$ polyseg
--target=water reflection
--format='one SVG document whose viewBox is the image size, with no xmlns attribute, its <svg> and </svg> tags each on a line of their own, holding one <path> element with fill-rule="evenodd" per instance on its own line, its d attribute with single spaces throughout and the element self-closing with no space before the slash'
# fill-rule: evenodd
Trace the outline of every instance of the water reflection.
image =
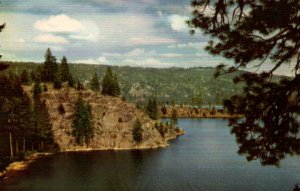
<svg viewBox="0 0 300 191">
<path fill-rule="evenodd" d="M 274 191 L 293 190 L 295 183 L 300 182 L 300 158 L 288 158 L 282 162 L 281 168 L 271 167 L 262 167 L 258 161 L 251 162 L 247 162 L 244 157 L 239 156 L 236 152 L 238 148 L 232 135 L 228 129 L 226 120 L 219 120 L 197 119 L 193 120 L 185 119 L 178 122 L 185 129 L 186 134 L 173 142 L 168 148 L 152 150 L 112 151 L 89 152 L 83 153 L 64 153 L 37 161 L 30 166 L 29 169 L 10 178 L 0 184 L 1 191 L 12 191 L 16 190 L 27 191 L 53 190 L 57 191 L 90 190 L 107 190 L 111 191 L 118 190 L 130 191 L 141 190 L 156 190 L 160 191 L 169 190 L 187 191 L 194 190 L 210 190 L 214 191 L 225 190 L 247 190 L 251 191 L 270 190 Z"/>
</svg>

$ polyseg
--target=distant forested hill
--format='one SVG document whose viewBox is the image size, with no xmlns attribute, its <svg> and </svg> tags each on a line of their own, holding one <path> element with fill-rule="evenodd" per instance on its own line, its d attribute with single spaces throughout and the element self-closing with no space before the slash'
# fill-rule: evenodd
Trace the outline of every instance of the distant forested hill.
<svg viewBox="0 0 300 191">
<path fill-rule="evenodd" d="M 150 97 L 156 97 L 160 103 L 170 103 L 174 102 L 180 104 L 196 104 L 192 102 L 201 100 L 202 104 L 208 104 L 209 102 L 221 105 L 222 99 L 226 98 L 241 91 L 242 85 L 237 85 L 232 82 L 233 75 L 226 75 L 222 76 L 217 79 L 213 78 L 214 68 L 203 68 L 199 67 L 186 69 L 182 68 L 168 68 L 164 69 L 148 68 L 130 67 L 126 66 L 122 67 L 118 66 L 113 66 L 112 69 L 117 75 L 121 88 L 121 95 L 126 99 L 132 102 L 144 102 Z M 98 74 L 101 81 L 108 66 L 102 65 L 71 64 L 70 65 L 70 69 L 75 79 L 87 84 L 95 71 Z M 10 66 L 6 73 L 12 72 L 20 74 L 25 68 L 29 73 L 36 68 L 40 65 L 36 63 L 25 63 L 9 62 Z"/>
</svg>

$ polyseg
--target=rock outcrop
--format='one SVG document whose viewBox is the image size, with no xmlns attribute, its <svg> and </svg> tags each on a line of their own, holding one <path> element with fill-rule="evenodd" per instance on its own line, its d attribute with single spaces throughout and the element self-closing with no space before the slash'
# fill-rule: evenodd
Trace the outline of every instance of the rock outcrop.
<svg viewBox="0 0 300 191">
<path fill-rule="evenodd" d="M 90 90 L 84 90 L 78 91 L 71 88 L 65 87 L 60 90 L 55 90 L 48 87 L 48 91 L 41 94 L 41 99 L 46 101 L 46 103 L 50 115 L 55 142 L 57 143 L 61 151 L 89 150 L 114 149 L 132 149 L 153 148 L 164 147 L 168 145 L 168 140 L 174 138 L 178 135 L 183 133 L 184 131 L 173 128 L 169 128 L 167 134 L 163 137 L 155 127 L 156 121 L 151 119 L 142 111 L 137 109 L 134 104 L 129 103 L 119 98 L 101 95 Z M 90 142 L 89 147 L 77 145 L 72 134 L 72 129 L 73 115 L 75 111 L 75 104 L 79 96 L 80 96 L 91 105 L 92 111 L 94 134 L 93 138 Z M 133 126 L 136 119 L 139 119 L 142 125 L 143 133 L 143 140 L 139 143 L 134 142 L 132 134 Z M 61 114 L 58 109 L 60 104 L 64 106 L 65 113 Z"/>
</svg>

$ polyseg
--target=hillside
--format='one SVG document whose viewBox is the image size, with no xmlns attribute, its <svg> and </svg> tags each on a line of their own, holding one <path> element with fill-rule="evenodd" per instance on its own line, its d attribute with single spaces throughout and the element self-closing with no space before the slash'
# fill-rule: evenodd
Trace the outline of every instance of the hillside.
<svg viewBox="0 0 300 191">
<path fill-rule="evenodd" d="M 86 150 L 86 146 L 80 146 L 75 143 L 75 139 L 72 135 L 72 123 L 75 110 L 75 104 L 79 96 L 80 96 L 91 105 L 92 115 L 92 124 L 94 131 L 94 135 L 89 145 L 89 149 L 122 149 L 145 148 L 152 148 L 163 147 L 168 144 L 168 139 L 176 138 L 176 136 L 181 133 L 175 128 L 168 127 L 164 138 L 154 126 L 156 121 L 152 120 L 140 110 L 136 109 L 135 105 L 124 101 L 119 98 L 101 95 L 90 90 L 77 91 L 66 86 L 59 90 L 54 90 L 48 83 L 48 91 L 41 94 L 41 99 L 46 100 L 46 104 L 50 115 L 50 121 L 51 123 L 55 141 L 58 145 L 61 151 Z M 133 139 L 132 135 L 133 125 L 137 118 L 141 121 L 143 131 L 142 132 L 143 139 L 140 143 L 136 143 Z M 25 91 L 32 95 L 32 86 L 25 86 Z M 58 109 L 60 104 L 64 106 L 65 113 L 61 114 Z"/>
<path fill-rule="evenodd" d="M 162 103 L 175 101 L 176 103 L 193 104 L 192 99 L 201 97 L 204 105 L 210 102 L 218 104 L 222 104 L 222 99 L 230 97 L 232 95 L 241 91 L 242 85 L 237 85 L 232 82 L 233 75 L 226 75 L 222 76 L 217 79 L 213 78 L 214 68 L 200 68 L 202 67 L 183 69 L 185 68 L 168 68 L 162 69 L 130 67 L 126 66 L 122 67 L 115 66 L 111 68 L 117 74 L 120 84 L 122 97 L 131 102 L 144 102 L 150 97 L 157 96 L 158 101 Z M 97 72 L 101 80 L 103 77 L 107 66 L 102 65 L 70 64 L 69 66 L 74 78 L 87 84 L 91 78 L 93 73 Z M 11 61 L 9 69 L 5 72 L 10 72 L 21 73 L 25 68 L 29 72 L 33 70 L 39 66 L 39 64 L 31 63 L 12 63 Z"/>
</svg>

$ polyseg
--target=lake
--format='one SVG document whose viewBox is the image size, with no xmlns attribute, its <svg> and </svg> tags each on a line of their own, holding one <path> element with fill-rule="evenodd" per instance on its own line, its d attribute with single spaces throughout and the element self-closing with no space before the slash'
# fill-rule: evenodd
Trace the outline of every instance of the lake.
<svg viewBox="0 0 300 191">
<path fill-rule="evenodd" d="M 180 119 L 179 124 L 186 132 L 186 134 L 171 142 L 169 147 L 162 149 L 138 151 L 100 151 L 72 153 L 62 153 L 36 161 L 29 166 L 28 169 L 18 173 L 0 183 L 0 191 L 40 191 L 44 190 L 51 191 L 93 190 L 122 191 L 140 191 L 144 190 L 163 191 L 205 191 L 240 190 L 263 191 L 267 190 L 278 191 L 291 191 L 296 183 L 300 183 L 300 157 L 289 157 L 282 161 L 280 168 L 271 166 L 264 167 L 257 161 L 247 162 L 245 158 L 237 154 L 237 147 L 234 136 L 230 134 L 230 130 L 227 126 L 227 120 L 219 119 Z"/>
</svg>

